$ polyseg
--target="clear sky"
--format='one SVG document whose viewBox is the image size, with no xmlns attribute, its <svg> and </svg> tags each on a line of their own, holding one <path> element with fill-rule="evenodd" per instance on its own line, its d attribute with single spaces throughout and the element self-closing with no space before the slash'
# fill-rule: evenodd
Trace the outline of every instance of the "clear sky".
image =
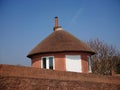
<svg viewBox="0 0 120 90">
<path fill-rule="evenodd" d="M 53 32 L 54 22 L 54 17 L 57 16 L 59 17 L 59 25 L 65 30 L 69 32 L 78 38 L 84 41 L 88 41 L 89 39 L 93 39 L 98 38 L 109 44 L 111 44 L 120 50 L 120 0 L 0 0 L 0 64 L 26 65 L 29 66 L 31 65 L 31 60 L 28 58 L 26 56 L 30 50 L 34 48 L 38 43 L 51 33 Z"/>
</svg>

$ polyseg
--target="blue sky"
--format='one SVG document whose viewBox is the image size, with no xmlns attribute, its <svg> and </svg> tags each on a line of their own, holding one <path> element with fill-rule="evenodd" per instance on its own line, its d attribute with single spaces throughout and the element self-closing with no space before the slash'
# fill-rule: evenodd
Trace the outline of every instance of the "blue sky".
<svg viewBox="0 0 120 90">
<path fill-rule="evenodd" d="M 84 41 L 88 41 L 89 39 L 93 39 L 98 38 L 109 44 L 111 44 L 120 50 L 120 0 L 0 0 L 0 64 L 26 65 L 29 66 L 31 65 L 30 60 L 30 59 L 26 57 L 26 56 L 31 49 L 37 45 L 37 44 L 51 33 L 53 32 L 54 22 L 54 17 L 57 16 L 59 17 L 59 25 L 65 30 L 69 32 L 78 38 Z"/>
</svg>

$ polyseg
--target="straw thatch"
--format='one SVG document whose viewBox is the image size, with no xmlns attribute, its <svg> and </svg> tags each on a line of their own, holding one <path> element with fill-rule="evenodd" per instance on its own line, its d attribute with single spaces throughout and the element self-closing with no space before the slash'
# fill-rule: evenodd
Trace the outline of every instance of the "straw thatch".
<svg viewBox="0 0 120 90">
<path fill-rule="evenodd" d="M 44 53 L 60 52 L 70 51 L 81 52 L 87 52 L 93 54 L 94 54 L 94 51 L 86 44 L 69 33 L 63 30 L 57 30 L 59 31 L 55 31 L 52 33 L 47 37 L 43 40 L 33 49 L 32 50 L 27 56 L 27 57 L 31 57 L 32 55 Z"/>
</svg>

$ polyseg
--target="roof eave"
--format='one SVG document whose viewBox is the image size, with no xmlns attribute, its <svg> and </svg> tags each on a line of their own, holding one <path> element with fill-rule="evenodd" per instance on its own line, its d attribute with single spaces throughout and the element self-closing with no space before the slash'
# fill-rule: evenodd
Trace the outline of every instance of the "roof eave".
<svg viewBox="0 0 120 90">
<path fill-rule="evenodd" d="M 55 53 L 70 52 L 79 52 L 88 53 L 92 55 L 97 54 L 93 51 L 81 51 L 83 50 L 79 51 L 73 51 L 75 50 L 71 51 L 67 50 L 69 51 L 54 51 L 42 52 L 32 54 L 28 54 L 27 57 L 30 58 L 33 56 L 35 56 L 40 54 L 44 54 Z"/>
</svg>

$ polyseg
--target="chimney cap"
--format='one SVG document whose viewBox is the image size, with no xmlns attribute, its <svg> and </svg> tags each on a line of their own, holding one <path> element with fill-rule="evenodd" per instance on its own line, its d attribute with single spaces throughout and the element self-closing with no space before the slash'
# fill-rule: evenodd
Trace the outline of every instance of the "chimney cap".
<svg viewBox="0 0 120 90">
<path fill-rule="evenodd" d="M 55 16 L 55 18 L 58 18 L 58 16 Z"/>
</svg>

